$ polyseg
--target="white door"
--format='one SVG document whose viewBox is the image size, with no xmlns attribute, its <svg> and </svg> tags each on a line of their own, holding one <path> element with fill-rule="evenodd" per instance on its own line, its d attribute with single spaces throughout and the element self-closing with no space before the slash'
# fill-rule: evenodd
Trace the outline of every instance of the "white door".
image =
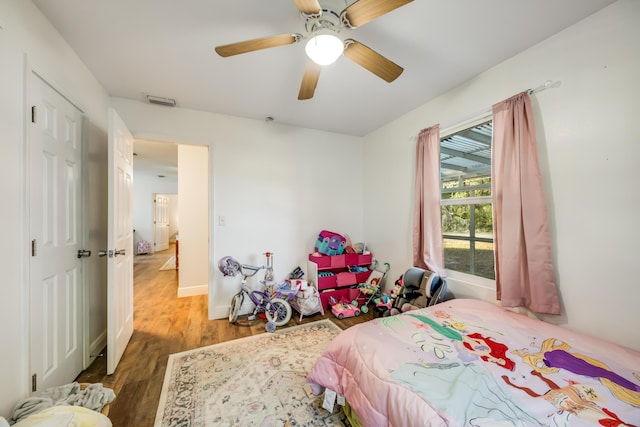
<svg viewBox="0 0 640 427">
<path fill-rule="evenodd" d="M 169 196 L 165 194 L 154 194 L 154 252 L 169 249 L 169 228 L 170 224 L 169 217 Z"/>
<path fill-rule="evenodd" d="M 28 157 L 29 177 L 29 231 L 31 242 L 31 255 L 29 265 L 30 337 L 30 364 L 32 376 L 32 391 L 38 391 L 72 382 L 83 368 L 83 288 L 82 259 L 78 257 L 78 251 L 82 250 L 82 198 L 81 183 L 82 149 L 81 127 L 82 113 L 64 97 L 32 72 L 28 79 L 30 116 Z"/>
<path fill-rule="evenodd" d="M 132 222 L 133 148 L 133 137 L 115 110 L 109 108 L 108 115 L 109 174 L 108 204 L 109 208 L 108 219 L 108 243 L 107 254 L 108 258 L 107 313 L 107 374 L 111 375 L 115 370 L 133 333 L 133 227 Z"/>
</svg>

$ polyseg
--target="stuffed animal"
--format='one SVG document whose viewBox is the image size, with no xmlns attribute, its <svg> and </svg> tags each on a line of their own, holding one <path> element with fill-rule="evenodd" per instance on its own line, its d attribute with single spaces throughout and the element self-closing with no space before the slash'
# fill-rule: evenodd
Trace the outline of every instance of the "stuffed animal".
<svg viewBox="0 0 640 427">
<path fill-rule="evenodd" d="M 379 298 L 375 300 L 376 306 L 381 307 L 386 307 L 388 311 L 392 308 L 395 301 L 402 290 L 402 275 L 395 283 L 393 288 Z"/>
<path fill-rule="evenodd" d="M 393 288 L 390 292 L 386 303 L 384 304 L 388 309 L 382 313 L 382 316 L 388 316 L 392 315 L 392 312 L 398 304 L 404 297 L 406 290 L 404 285 L 403 276 L 400 276 L 396 281 Z"/>
</svg>

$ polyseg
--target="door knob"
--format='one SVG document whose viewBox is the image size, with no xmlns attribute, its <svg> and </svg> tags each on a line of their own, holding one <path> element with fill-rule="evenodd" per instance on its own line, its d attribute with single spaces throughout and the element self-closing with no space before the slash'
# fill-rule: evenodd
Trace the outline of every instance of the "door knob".
<svg viewBox="0 0 640 427">
<path fill-rule="evenodd" d="M 91 256 L 91 252 L 92 251 L 88 250 L 79 249 L 77 252 L 77 258 L 81 259 L 79 258 L 87 257 Z"/>
<path fill-rule="evenodd" d="M 101 257 L 108 256 L 110 259 L 119 255 L 126 255 L 126 253 L 125 249 L 120 249 L 122 250 L 103 250 L 99 251 L 98 256 Z"/>
</svg>

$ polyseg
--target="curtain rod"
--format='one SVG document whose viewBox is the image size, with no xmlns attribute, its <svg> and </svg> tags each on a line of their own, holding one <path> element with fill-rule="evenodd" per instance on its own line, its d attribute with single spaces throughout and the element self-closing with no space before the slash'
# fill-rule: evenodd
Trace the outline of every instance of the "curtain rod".
<svg viewBox="0 0 640 427">
<path fill-rule="evenodd" d="M 529 89 L 525 92 L 530 95 L 550 88 L 555 88 L 560 86 L 561 85 L 561 81 L 552 82 L 551 80 L 547 80 L 544 84 L 537 87 L 533 89 Z"/>
<path fill-rule="evenodd" d="M 465 118 L 449 124 L 446 126 L 441 126 L 441 130 L 446 130 L 452 127 L 462 123 L 471 121 L 492 112 L 492 108 L 490 107 L 470 115 Z M 532 89 L 528 89 L 523 91 L 530 95 L 535 93 L 543 91 L 550 88 L 556 88 L 561 85 L 561 81 L 557 81 L 553 82 L 551 80 L 547 80 L 544 84 Z M 414 135 L 410 136 L 410 140 L 414 141 L 418 139 L 419 130 L 418 133 Z"/>
</svg>

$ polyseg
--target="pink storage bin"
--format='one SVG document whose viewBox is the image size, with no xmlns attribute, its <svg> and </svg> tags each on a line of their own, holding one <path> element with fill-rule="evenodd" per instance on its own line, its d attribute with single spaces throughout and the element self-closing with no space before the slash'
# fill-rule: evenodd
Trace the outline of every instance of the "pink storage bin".
<svg viewBox="0 0 640 427">
<path fill-rule="evenodd" d="M 315 254 L 309 254 L 309 260 L 317 264 L 319 270 L 323 269 L 338 268 L 343 268 L 347 266 L 346 261 L 346 255 L 324 256 L 319 256 Z"/>
<path fill-rule="evenodd" d="M 331 276 L 322 277 L 318 277 L 318 282 L 317 286 L 318 290 L 328 289 L 335 288 L 337 285 L 337 278 L 336 274 Z"/>
<path fill-rule="evenodd" d="M 372 255 L 370 252 L 369 254 L 357 255 L 358 259 L 357 261 L 357 265 L 369 265 L 371 264 L 373 260 Z"/>
<path fill-rule="evenodd" d="M 353 285 L 358 283 L 356 278 L 356 274 L 355 273 L 347 272 L 341 272 L 336 275 L 336 283 L 338 287 L 345 286 Z"/>
<path fill-rule="evenodd" d="M 317 264 L 318 268 L 319 269 L 328 268 L 332 265 L 331 264 L 330 256 L 324 256 L 313 254 L 309 254 L 308 259 L 313 262 Z"/>
<path fill-rule="evenodd" d="M 347 254 L 331 256 L 319 256 L 315 254 L 309 254 L 308 259 L 318 265 L 318 269 L 329 269 L 346 268 L 347 266 L 362 265 L 370 265 L 372 262 L 372 254 L 366 254 L 362 255 L 356 254 Z"/>
<path fill-rule="evenodd" d="M 356 273 L 356 283 L 360 284 L 361 283 L 365 283 L 371 274 L 371 271 L 365 271 L 367 272 Z"/>
</svg>

